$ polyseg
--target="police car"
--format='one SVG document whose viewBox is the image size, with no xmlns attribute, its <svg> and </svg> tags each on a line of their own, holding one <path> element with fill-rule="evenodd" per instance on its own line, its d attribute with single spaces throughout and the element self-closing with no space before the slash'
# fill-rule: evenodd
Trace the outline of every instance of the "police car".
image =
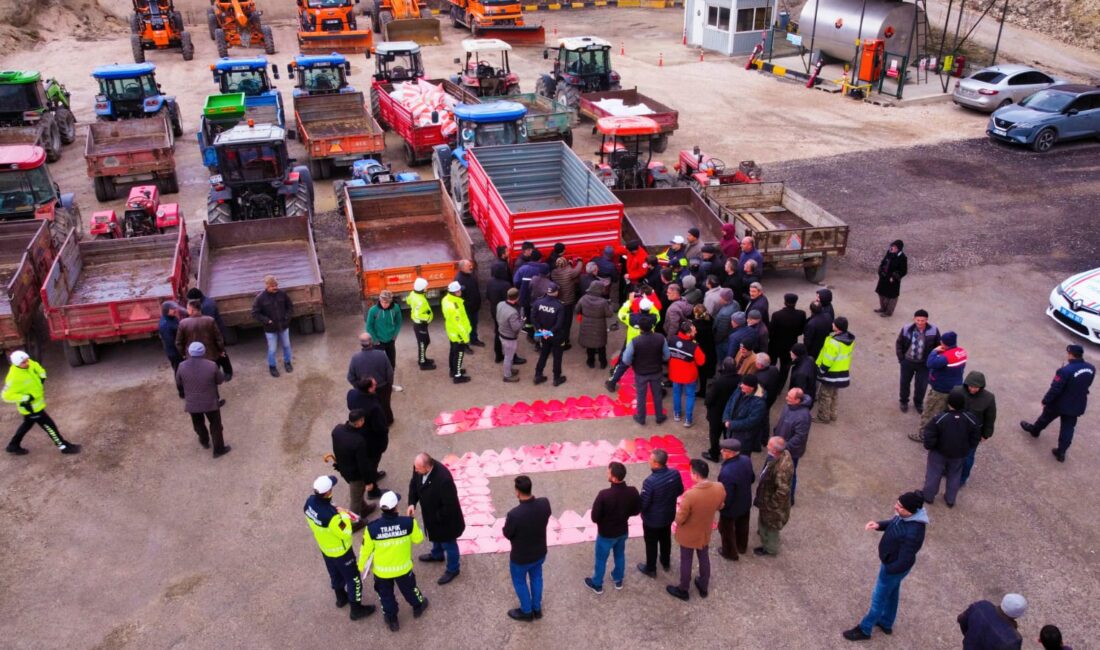
<svg viewBox="0 0 1100 650">
<path fill-rule="evenodd" d="M 1096 344 L 1100 344 L 1100 267 L 1072 276 L 1053 289 L 1049 298 L 1049 305 L 1045 313 L 1064 327 Z"/>
</svg>

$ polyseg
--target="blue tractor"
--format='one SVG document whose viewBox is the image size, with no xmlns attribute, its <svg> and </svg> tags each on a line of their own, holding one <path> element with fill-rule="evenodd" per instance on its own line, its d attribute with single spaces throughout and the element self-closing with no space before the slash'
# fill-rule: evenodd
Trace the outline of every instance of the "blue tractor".
<svg viewBox="0 0 1100 650">
<path fill-rule="evenodd" d="M 213 78 L 223 95 L 243 95 L 244 114 L 222 115 L 214 119 L 204 113 L 201 117 L 197 137 L 204 165 L 213 171 L 216 167 L 217 159 L 213 144 L 218 134 L 244 120 L 252 120 L 254 124 L 269 123 L 285 128 L 285 115 L 282 95 L 272 84 L 268 74 L 267 61 L 264 56 L 245 58 L 221 58 L 211 67 Z M 279 79 L 278 66 L 271 64 L 271 77 Z"/>
<path fill-rule="evenodd" d="M 219 134 L 214 144 L 217 161 L 217 173 L 210 178 L 207 211 L 207 222 L 214 223 L 303 215 L 312 220 L 314 208 L 314 186 L 307 166 L 294 166 L 294 161 L 288 157 L 285 130 L 274 124 L 251 124 L 241 123 Z"/>
<path fill-rule="evenodd" d="M 351 72 L 351 64 L 343 55 L 334 52 L 327 55 L 298 55 L 287 67 L 288 76 L 294 80 L 293 96 L 314 95 L 355 92 L 355 88 L 349 85 L 347 77 Z"/>
<path fill-rule="evenodd" d="M 394 173 L 391 165 L 382 163 L 372 158 L 356 160 L 353 164 L 351 170 L 351 181 L 336 180 L 332 183 L 340 213 L 344 212 L 344 187 L 360 187 L 388 183 L 412 182 L 422 180 L 419 173 L 410 171 Z"/>
<path fill-rule="evenodd" d="M 457 147 L 453 149 L 448 145 L 438 145 L 433 149 L 432 164 L 435 177 L 442 180 L 452 197 L 457 213 L 466 224 L 473 223 L 469 210 L 467 149 L 478 146 L 505 145 L 518 144 L 528 142 L 525 121 L 527 110 L 523 104 L 510 101 L 494 101 L 481 104 L 458 104 L 453 111 L 458 128 Z"/>
<path fill-rule="evenodd" d="M 92 75 L 99 85 L 99 91 L 95 99 L 95 111 L 97 120 L 106 121 L 157 116 L 166 111 L 175 137 L 180 137 L 183 131 L 179 108 L 174 97 L 165 95 L 155 77 L 155 65 L 150 63 L 100 66 L 94 69 Z"/>
</svg>

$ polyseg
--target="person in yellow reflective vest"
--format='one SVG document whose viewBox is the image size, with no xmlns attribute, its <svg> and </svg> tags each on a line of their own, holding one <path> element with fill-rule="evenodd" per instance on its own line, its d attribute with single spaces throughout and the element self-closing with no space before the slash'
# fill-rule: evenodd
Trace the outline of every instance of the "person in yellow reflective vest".
<svg viewBox="0 0 1100 650">
<path fill-rule="evenodd" d="M 336 595 L 336 607 L 342 607 L 350 603 L 350 620 L 359 620 L 377 611 L 375 606 L 361 604 L 362 584 L 352 544 L 352 526 L 356 517 L 347 511 L 332 504 L 332 491 L 338 480 L 335 476 L 320 476 L 313 483 L 313 493 L 307 500 L 304 507 L 305 517 L 321 551 L 331 582 L 331 586 Z"/>
<path fill-rule="evenodd" d="M 52 441 L 63 454 L 77 454 L 82 449 L 80 445 L 66 441 L 62 436 L 55 423 L 45 410 L 46 406 L 43 383 L 48 375 L 43 367 L 22 350 L 17 350 L 10 355 L 11 365 L 7 373 L 1 397 L 5 402 L 16 404 L 18 412 L 24 419 L 5 449 L 9 453 L 22 456 L 30 452 L 20 445 L 25 435 L 36 424 L 46 431 Z"/>
<path fill-rule="evenodd" d="M 427 357 L 427 350 L 431 342 L 428 327 L 435 316 L 424 292 L 428 287 L 428 281 L 423 278 L 418 278 L 414 281 L 413 291 L 405 298 L 410 310 L 410 319 L 413 324 L 413 329 L 418 348 L 418 365 L 421 370 L 434 370 L 436 366 L 434 360 Z"/>
<path fill-rule="evenodd" d="M 453 383 L 458 384 L 470 381 L 463 368 L 464 354 L 468 348 L 471 332 L 471 327 L 462 296 L 462 288 L 460 282 L 454 281 L 448 285 L 448 294 L 441 300 L 441 310 L 444 318 L 445 328 L 450 342 L 449 369 Z"/>
<path fill-rule="evenodd" d="M 627 346 L 641 331 L 639 321 L 653 319 L 649 329 L 653 330 L 660 319 L 660 311 L 648 298 L 642 297 L 625 301 L 618 311 L 617 316 L 620 321 L 627 326 L 625 341 L 615 366 L 613 367 L 611 376 L 605 383 L 606 390 L 612 393 L 616 392 L 618 384 L 628 368 L 622 359 Z"/>
<path fill-rule="evenodd" d="M 849 324 L 847 318 L 840 316 L 833 321 L 833 331 L 826 339 L 816 361 L 819 386 L 817 395 L 818 409 L 815 421 L 823 423 L 836 422 L 837 390 L 850 386 L 850 369 L 855 337 L 848 330 Z"/>
<path fill-rule="evenodd" d="M 364 534 L 358 569 L 361 573 L 369 560 L 373 557 L 372 569 L 375 590 L 379 596 L 385 621 L 391 631 L 399 631 L 398 603 L 395 597 L 395 586 L 399 588 L 403 597 L 413 609 L 413 618 L 419 618 L 430 604 L 418 588 L 413 570 L 413 560 L 412 547 L 423 542 L 425 536 L 412 516 L 400 516 L 397 510 L 400 496 L 392 491 L 388 491 L 380 498 L 381 517 L 369 523 Z"/>
</svg>

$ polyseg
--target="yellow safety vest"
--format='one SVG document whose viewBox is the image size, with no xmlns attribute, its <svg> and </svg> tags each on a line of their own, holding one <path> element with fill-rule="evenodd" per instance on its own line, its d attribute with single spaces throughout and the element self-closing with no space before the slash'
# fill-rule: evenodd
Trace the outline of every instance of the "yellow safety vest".
<svg viewBox="0 0 1100 650">
<path fill-rule="evenodd" d="M 6 378 L 2 394 L 2 398 L 5 402 L 17 404 L 18 412 L 22 415 L 40 412 L 46 408 L 46 403 L 44 396 L 43 380 L 48 376 L 42 365 L 31 359 L 25 369 L 15 365 L 10 366 Z M 28 402 L 27 396 L 31 398 Z"/>
</svg>

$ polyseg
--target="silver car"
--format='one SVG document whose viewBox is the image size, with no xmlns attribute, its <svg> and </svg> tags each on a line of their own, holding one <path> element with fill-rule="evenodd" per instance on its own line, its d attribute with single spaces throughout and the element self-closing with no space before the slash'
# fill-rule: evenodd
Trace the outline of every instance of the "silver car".
<svg viewBox="0 0 1100 650">
<path fill-rule="evenodd" d="M 1065 82 L 1034 68 L 1022 65 L 1006 64 L 986 68 L 956 82 L 953 93 L 953 101 L 961 106 L 985 112 L 991 112 L 1001 107 L 1018 102 L 1030 95 L 1056 84 Z"/>
</svg>

